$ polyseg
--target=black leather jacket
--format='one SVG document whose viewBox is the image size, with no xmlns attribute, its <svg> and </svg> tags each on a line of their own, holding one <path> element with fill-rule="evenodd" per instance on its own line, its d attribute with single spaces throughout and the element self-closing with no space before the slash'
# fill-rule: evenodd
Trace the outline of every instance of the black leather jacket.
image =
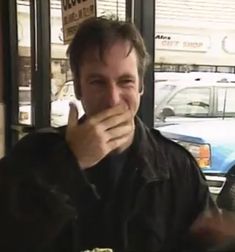
<svg viewBox="0 0 235 252">
<path fill-rule="evenodd" d="M 95 187 L 91 185 L 80 169 L 72 153 L 66 144 L 63 133 L 55 131 L 45 131 L 28 135 L 18 142 L 10 155 L 2 159 L 0 165 L 0 251 L 8 252 L 22 251 L 79 252 L 79 219 L 98 197 Z M 124 189 L 125 193 L 122 198 L 120 243 L 115 251 L 124 252 L 190 251 L 197 250 L 191 242 L 189 232 L 190 227 L 199 214 L 211 207 L 215 207 L 210 197 L 205 179 L 192 156 L 181 146 L 165 138 L 156 130 L 147 129 L 140 120 L 136 118 L 136 134 L 127 166 L 133 171 L 128 175 Z"/>
</svg>

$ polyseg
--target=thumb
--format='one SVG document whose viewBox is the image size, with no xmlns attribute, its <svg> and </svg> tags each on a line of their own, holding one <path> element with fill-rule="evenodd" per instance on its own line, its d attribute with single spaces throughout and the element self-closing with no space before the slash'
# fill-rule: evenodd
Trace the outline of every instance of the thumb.
<svg viewBox="0 0 235 252">
<path fill-rule="evenodd" d="M 68 127 L 72 127 L 77 125 L 78 119 L 79 114 L 78 111 L 76 104 L 72 102 L 70 102 L 69 105 L 70 109 L 68 119 Z"/>
</svg>

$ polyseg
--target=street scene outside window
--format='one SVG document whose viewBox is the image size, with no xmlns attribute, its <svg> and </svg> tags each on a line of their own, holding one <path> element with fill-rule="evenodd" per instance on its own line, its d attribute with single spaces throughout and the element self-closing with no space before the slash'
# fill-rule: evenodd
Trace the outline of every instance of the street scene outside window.
<svg viewBox="0 0 235 252">
<path fill-rule="evenodd" d="M 195 0 L 156 0 L 155 13 L 155 35 L 154 82 L 155 86 L 154 119 L 154 127 L 158 129 L 167 137 L 179 143 L 191 152 L 196 159 L 207 179 L 211 191 L 215 197 L 220 194 L 226 183 L 234 180 L 235 174 L 235 137 L 234 133 L 235 123 L 235 102 L 233 98 L 235 93 L 235 34 L 234 30 L 235 2 L 228 0 L 222 2 L 218 0 L 207 0 L 203 2 Z M 55 127 L 64 126 L 67 122 L 70 101 L 74 101 L 77 105 L 80 117 L 84 112 L 80 102 L 74 98 L 73 82 L 66 54 L 67 47 L 64 43 L 62 27 L 61 0 L 51 0 L 51 96 L 51 126 Z M 19 59 L 19 123 L 32 125 L 31 106 L 31 97 L 30 16 L 29 1 L 17 0 Z M 97 16 L 106 15 L 113 15 L 125 21 L 125 0 L 98 0 L 96 4 Z M 232 203 L 235 210 L 235 190 L 232 186 L 226 186 L 226 196 Z"/>
<path fill-rule="evenodd" d="M 19 122 L 27 124 L 31 124 L 30 119 L 31 121 L 31 62 L 31 40 L 30 17 L 30 4 L 28 0 L 22 1 L 17 1 L 17 27 L 18 49 L 18 58 L 19 78 L 18 85 L 19 91 L 18 93 L 19 109 L 18 113 L 19 117 Z"/>
<path fill-rule="evenodd" d="M 83 109 L 81 103 L 77 100 L 75 98 L 71 73 L 69 67 L 68 60 L 66 55 L 67 45 L 64 44 L 62 25 L 62 19 L 61 0 L 50 0 L 51 40 L 51 126 L 58 127 L 67 124 L 67 121 L 69 109 L 69 102 L 74 101 L 77 105 L 79 112 L 79 116 L 83 115 Z M 30 14 L 29 1 L 25 1 L 17 0 L 18 26 L 19 48 L 20 73 L 19 94 L 19 123 L 28 125 L 32 125 L 31 100 L 31 94 L 30 49 Z M 107 15 L 108 16 L 116 16 L 121 20 L 125 20 L 125 15 L 126 7 L 125 0 L 98 0 L 96 3 L 96 10 L 97 16 Z"/>
<path fill-rule="evenodd" d="M 185 147 L 196 159 L 202 171 L 205 175 L 211 191 L 215 198 L 219 195 L 219 205 L 235 212 L 235 130 L 235 102 L 234 98 L 235 92 L 235 34 L 234 30 L 235 2 L 228 0 L 223 1 L 213 0 L 200 1 L 194 0 L 157 0 L 155 11 L 156 22 L 155 31 L 155 88 L 154 127 L 160 130 L 162 134 Z"/>
</svg>

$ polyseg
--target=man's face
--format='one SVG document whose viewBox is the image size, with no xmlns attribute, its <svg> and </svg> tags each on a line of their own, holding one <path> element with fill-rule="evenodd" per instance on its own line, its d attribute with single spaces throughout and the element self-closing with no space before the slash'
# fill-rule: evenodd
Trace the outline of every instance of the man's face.
<svg viewBox="0 0 235 252">
<path fill-rule="evenodd" d="M 140 98 L 141 94 L 139 90 L 140 81 L 138 73 L 138 62 L 136 53 L 134 48 L 127 57 L 127 55 L 131 45 L 127 42 L 119 41 L 104 52 L 103 60 L 100 59 L 98 50 L 87 52 L 80 68 L 80 78 L 79 82 L 81 91 L 80 98 L 84 108 L 85 112 L 88 117 L 104 110 L 120 104 L 126 104 L 132 112 L 133 116 L 136 114 L 140 103 Z"/>
</svg>

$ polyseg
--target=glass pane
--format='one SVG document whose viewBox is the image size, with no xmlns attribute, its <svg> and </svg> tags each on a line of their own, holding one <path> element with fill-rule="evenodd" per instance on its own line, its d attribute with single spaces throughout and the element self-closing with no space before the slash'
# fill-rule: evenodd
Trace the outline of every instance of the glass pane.
<svg viewBox="0 0 235 252">
<path fill-rule="evenodd" d="M 26 0 L 23 1 L 17 0 L 17 11 L 18 45 L 18 53 L 19 51 L 18 60 L 19 78 L 17 83 L 18 87 L 19 115 L 19 123 L 28 125 L 32 123 L 31 116 L 31 51 L 30 18 L 30 2 Z"/>
<path fill-rule="evenodd" d="M 203 88 L 199 89 L 193 88 L 188 88 L 178 92 L 168 103 L 169 107 L 170 105 L 174 111 L 175 116 L 180 116 L 178 115 L 187 116 L 197 116 L 208 115 L 209 111 L 209 107 L 210 89 Z"/>
<path fill-rule="evenodd" d="M 233 135 L 235 124 L 235 69 L 234 65 L 235 45 L 234 27 L 235 23 L 235 1 L 227 0 L 222 1 L 214 0 L 199 1 L 195 0 L 155 0 L 155 34 L 154 38 L 155 48 L 154 68 L 155 72 L 155 115 L 154 119 L 155 125 L 164 135 L 178 142 L 188 149 L 197 160 L 205 175 L 209 176 L 208 184 L 212 193 L 217 195 L 221 190 L 228 174 L 235 177 L 235 173 L 232 168 L 235 161 L 234 155 L 235 141 L 235 135 Z M 203 143 L 207 143 L 210 148 L 209 156 L 210 160 L 208 164 L 203 166 L 204 161 L 202 153 L 195 154 L 195 146 L 203 149 Z M 230 200 L 230 194 L 224 197 Z M 164 80 L 159 77 L 164 76 Z"/>
<path fill-rule="evenodd" d="M 67 57 L 66 52 L 68 45 L 64 45 L 62 29 L 62 21 L 61 0 L 51 0 L 50 4 L 51 10 L 51 126 L 56 127 L 62 126 L 67 124 L 69 109 L 69 102 L 74 101 L 77 105 L 79 112 L 79 116 L 82 116 L 84 113 L 80 100 L 79 102 L 75 97 L 72 77 Z M 98 0 L 97 3 L 97 15 L 100 16 L 104 15 L 111 16 L 115 16 L 122 20 L 126 19 L 125 18 L 125 14 L 126 10 L 125 5 L 125 0 Z"/>
<path fill-rule="evenodd" d="M 227 92 L 225 98 L 226 99 L 225 102 L 225 111 L 226 115 L 231 115 L 235 116 L 235 98 L 234 100 L 235 94 L 235 88 L 227 88 Z"/>
<path fill-rule="evenodd" d="M 235 87 L 228 87 L 226 88 L 218 88 L 217 106 L 217 110 L 218 116 L 228 117 L 235 116 L 235 98 L 234 100 L 235 94 Z"/>
<path fill-rule="evenodd" d="M 156 106 L 160 104 L 163 99 L 164 101 L 164 98 L 169 96 L 171 93 L 176 87 L 176 85 L 168 83 L 159 83 L 159 85 L 156 81 L 155 90 L 155 102 Z"/>
<path fill-rule="evenodd" d="M 68 94 L 68 85 L 67 80 L 71 80 L 71 76 L 69 70 L 68 64 L 68 60 L 66 56 L 66 52 L 68 45 L 64 45 L 62 27 L 61 4 L 61 0 L 52 0 L 50 4 L 51 12 L 51 126 L 56 127 L 64 125 L 67 123 L 68 114 L 69 110 L 69 98 L 74 99 L 76 98 L 73 92 L 72 95 Z M 72 81 L 69 82 L 72 84 Z"/>
<path fill-rule="evenodd" d="M 69 102 L 74 101 L 77 105 L 79 112 L 80 117 L 84 112 L 81 103 L 75 97 L 72 78 L 67 57 L 66 52 L 68 45 L 64 45 L 63 36 L 62 25 L 62 21 L 61 0 L 51 0 L 50 4 L 51 12 L 51 126 L 56 127 L 62 126 L 67 124 L 68 119 L 69 107 Z"/>
</svg>

